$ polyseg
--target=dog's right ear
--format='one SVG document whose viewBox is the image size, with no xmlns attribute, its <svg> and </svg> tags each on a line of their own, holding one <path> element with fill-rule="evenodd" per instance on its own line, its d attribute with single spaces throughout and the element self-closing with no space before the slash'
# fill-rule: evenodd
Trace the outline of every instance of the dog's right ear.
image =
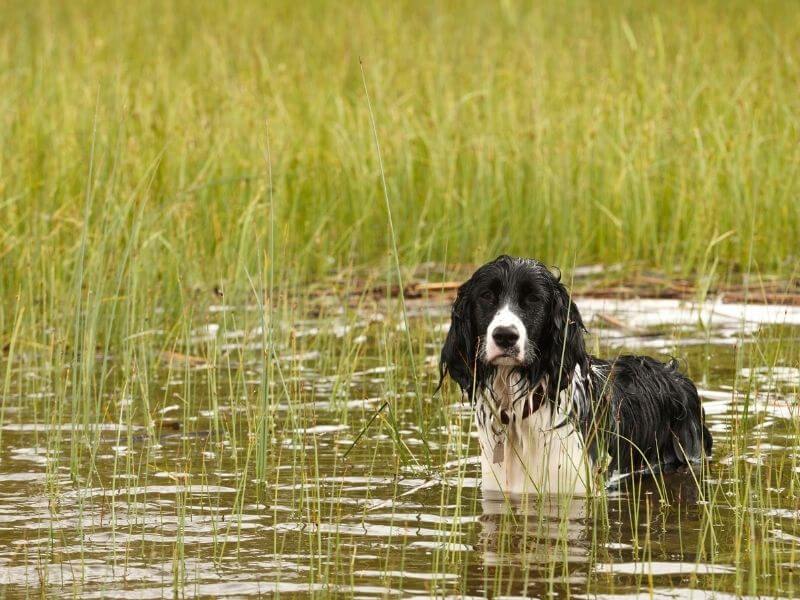
<svg viewBox="0 0 800 600">
<path fill-rule="evenodd" d="M 474 374 L 476 355 L 477 337 L 475 333 L 471 315 L 472 289 L 471 279 L 459 287 L 456 299 L 451 309 L 451 324 L 441 352 L 439 368 L 440 374 L 439 387 L 443 383 L 445 376 L 449 374 L 459 385 L 462 391 L 467 393 L 471 397 L 474 384 Z"/>
</svg>

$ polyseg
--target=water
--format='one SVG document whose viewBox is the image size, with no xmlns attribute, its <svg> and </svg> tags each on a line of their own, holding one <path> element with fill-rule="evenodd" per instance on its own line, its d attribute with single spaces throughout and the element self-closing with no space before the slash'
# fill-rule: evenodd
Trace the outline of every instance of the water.
<svg viewBox="0 0 800 600">
<path fill-rule="evenodd" d="M 768 596 L 791 597 L 800 592 L 800 477 L 797 338 L 800 331 L 800 309 L 708 305 L 700 309 L 670 301 L 577 300 L 594 333 L 590 343 L 606 357 L 628 350 L 683 358 L 701 390 L 715 444 L 714 457 L 700 483 L 691 472 L 663 480 L 626 480 L 602 498 L 567 501 L 556 498 L 505 499 L 481 493 L 470 410 L 452 394 L 430 398 L 436 383 L 436 356 L 448 321 L 445 302 L 412 302 L 409 327 L 428 357 L 415 367 L 423 383 L 425 424 L 421 426 L 401 322 L 371 305 L 345 310 L 335 303 L 279 325 L 268 399 L 262 395 L 264 332 L 252 307 L 213 307 L 176 349 L 154 355 L 159 368 L 106 387 L 104 419 L 75 426 L 56 418 L 53 402 L 70 414 L 69 396 L 57 395 L 51 367 L 23 354 L 12 367 L 12 393 L 5 404 L 0 455 L 0 583 L 6 597 L 48 594 L 87 597 L 156 598 L 177 596 L 236 597 L 277 593 L 287 596 L 425 597 L 435 595 L 629 598 L 638 594 L 658 598 Z M 259 429 L 261 405 L 271 430 Z"/>
</svg>

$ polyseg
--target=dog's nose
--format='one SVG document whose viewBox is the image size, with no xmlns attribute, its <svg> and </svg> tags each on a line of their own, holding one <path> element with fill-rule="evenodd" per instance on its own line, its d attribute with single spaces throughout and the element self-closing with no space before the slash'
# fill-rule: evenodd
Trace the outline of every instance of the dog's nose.
<svg viewBox="0 0 800 600">
<path fill-rule="evenodd" d="M 508 349 L 514 347 L 519 339 L 519 335 L 516 328 L 508 326 L 501 326 L 495 328 L 492 334 L 492 337 L 497 346 L 504 349 Z"/>
</svg>

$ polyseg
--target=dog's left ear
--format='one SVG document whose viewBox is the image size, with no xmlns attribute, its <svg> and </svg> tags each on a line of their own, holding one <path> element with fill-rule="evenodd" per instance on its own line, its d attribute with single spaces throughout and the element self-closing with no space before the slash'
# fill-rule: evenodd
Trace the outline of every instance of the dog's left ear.
<svg viewBox="0 0 800 600">
<path fill-rule="evenodd" d="M 551 385 L 556 386 L 560 381 L 560 388 L 565 387 L 576 366 L 580 365 L 585 374 L 588 363 L 588 357 L 585 346 L 584 338 L 585 328 L 580 314 L 576 306 L 571 300 L 565 287 L 558 281 L 555 286 L 555 292 L 552 302 L 552 343 L 549 354 L 548 373 Z"/>
<path fill-rule="evenodd" d="M 472 322 L 471 309 L 472 279 L 460 286 L 451 311 L 451 324 L 441 352 L 439 365 L 440 377 L 439 387 L 443 383 L 445 376 L 449 374 L 470 397 L 472 393 L 476 355 L 477 338 Z"/>
</svg>

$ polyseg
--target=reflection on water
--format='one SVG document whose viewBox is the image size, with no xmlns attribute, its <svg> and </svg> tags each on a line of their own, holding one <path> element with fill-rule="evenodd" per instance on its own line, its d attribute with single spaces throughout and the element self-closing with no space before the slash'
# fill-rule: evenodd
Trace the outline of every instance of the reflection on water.
<svg viewBox="0 0 800 600">
<path fill-rule="evenodd" d="M 683 356 L 702 390 L 716 452 L 705 473 L 679 472 L 662 479 L 627 479 L 600 498 L 508 497 L 481 493 L 470 410 L 459 403 L 426 409 L 431 423 L 422 428 L 416 417 L 415 387 L 401 350 L 405 338 L 396 326 L 375 310 L 294 322 L 267 381 L 262 374 L 264 335 L 258 323 L 248 329 L 231 316 L 247 309 L 217 307 L 179 350 L 158 356 L 162 369 L 148 382 L 152 403 L 145 419 L 133 399 L 115 389 L 108 399 L 120 419 L 74 425 L 53 419 L 45 403 L 54 401 L 49 376 L 29 361 L 13 365 L 14 394 L 6 400 L 0 455 L 0 583 L 8 596 L 48 593 L 88 597 L 241 596 L 265 594 L 428 597 L 436 595 L 633 598 L 644 588 L 653 599 L 796 595 L 800 581 L 800 454 L 798 450 L 798 368 L 791 350 L 800 322 L 800 310 L 713 304 L 698 310 L 671 301 L 627 302 L 588 300 L 578 302 L 595 332 L 594 343 L 608 356 L 627 348 Z M 448 321 L 446 305 L 410 305 L 411 326 L 429 355 L 422 365 L 426 394 L 433 392 L 438 342 Z M 271 434 L 263 437 L 256 410 L 264 384 L 272 391 L 265 411 Z M 70 456 L 71 439 L 91 440 L 77 470 Z M 759 364 L 741 359 L 757 337 Z M 259 447 L 267 458 L 259 468 Z"/>
</svg>

